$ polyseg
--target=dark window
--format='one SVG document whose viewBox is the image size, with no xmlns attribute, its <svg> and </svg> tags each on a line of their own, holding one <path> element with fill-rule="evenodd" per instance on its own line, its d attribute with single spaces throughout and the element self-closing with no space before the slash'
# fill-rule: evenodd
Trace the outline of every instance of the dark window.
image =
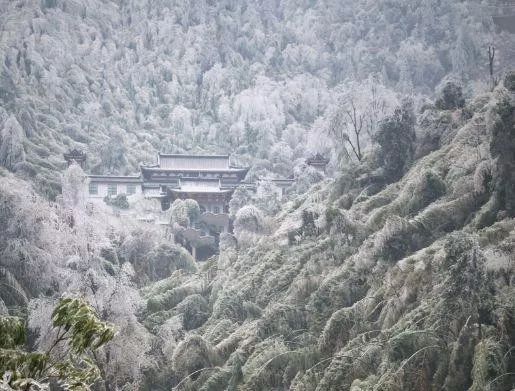
<svg viewBox="0 0 515 391">
<path fill-rule="evenodd" d="M 109 196 L 112 196 L 117 195 L 117 184 L 115 183 L 110 183 L 109 182 L 107 191 Z"/>
<path fill-rule="evenodd" d="M 221 213 L 220 212 L 220 208 L 218 206 L 214 206 L 213 211 L 215 214 Z"/>
<path fill-rule="evenodd" d="M 136 185 L 134 184 L 128 184 L 127 187 L 127 195 L 132 195 L 136 193 Z"/>
<path fill-rule="evenodd" d="M 89 194 L 92 195 L 97 195 L 98 193 L 98 183 L 92 182 L 90 182 L 89 185 Z"/>
</svg>

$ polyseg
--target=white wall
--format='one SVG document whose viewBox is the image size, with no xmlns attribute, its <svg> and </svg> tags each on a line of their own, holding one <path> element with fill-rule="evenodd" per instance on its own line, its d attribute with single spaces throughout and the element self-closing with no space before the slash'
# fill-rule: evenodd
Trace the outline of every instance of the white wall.
<svg viewBox="0 0 515 391">
<path fill-rule="evenodd" d="M 87 191 L 87 199 L 102 199 L 108 195 L 108 183 L 104 182 L 93 182 L 98 184 L 98 191 L 96 195 L 89 193 L 89 185 L 86 191 Z M 127 189 L 128 183 L 118 182 L 120 183 L 116 183 L 117 187 L 117 194 L 127 194 Z M 133 185 L 135 185 L 135 194 L 128 196 L 129 201 L 134 196 L 138 195 L 142 193 L 141 184 L 137 183 Z"/>
</svg>

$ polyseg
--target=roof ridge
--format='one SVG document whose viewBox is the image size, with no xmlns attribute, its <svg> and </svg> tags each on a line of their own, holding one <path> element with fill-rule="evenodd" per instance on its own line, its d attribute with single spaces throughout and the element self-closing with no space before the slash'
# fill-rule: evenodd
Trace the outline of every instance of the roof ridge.
<svg viewBox="0 0 515 391">
<path fill-rule="evenodd" d="M 189 158 L 230 158 L 230 154 L 210 154 L 212 155 L 206 154 L 201 155 L 195 154 L 171 154 L 159 152 L 158 155 L 161 157 L 168 157 Z"/>
</svg>

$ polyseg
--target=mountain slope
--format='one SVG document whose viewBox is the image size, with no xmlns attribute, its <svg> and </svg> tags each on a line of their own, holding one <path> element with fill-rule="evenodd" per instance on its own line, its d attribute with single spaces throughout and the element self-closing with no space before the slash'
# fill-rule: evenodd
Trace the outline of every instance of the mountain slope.
<svg viewBox="0 0 515 391">
<path fill-rule="evenodd" d="M 503 174 L 513 163 L 513 156 L 502 155 L 497 144 L 514 135 L 515 93 L 499 87 L 494 93 L 477 97 L 463 109 L 443 110 L 428 107 L 419 122 L 436 133 L 443 122 L 447 124 L 439 135 L 440 145 L 431 152 L 417 158 L 400 179 L 380 188 L 373 162 L 382 151 L 372 152 L 367 162 L 353 168 L 334 182 L 324 182 L 285 206 L 281 215 L 263 224 L 261 233 L 250 232 L 236 220 L 235 238 L 225 237 L 220 257 L 205 265 L 202 272 L 193 276 L 175 275 L 143 291 L 149 300 L 144 322 L 157 336 L 169 330 L 164 345 L 163 364 L 153 377 L 161 381 L 148 388 L 172 386 L 182 380 L 179 389 L 190 390 L 346 390 L 465 390 L 509 390 L 514 383 L 512 347 L 515 341 L 515 291 L 513 286 L 515 225 L 514 215 L 504 189 L 512 189 L 514 181 Z M 191 324 L 193 314 L 204 314 Z M 415 149 L 427 140 L 419 137 Z"/>
<path fill-rule="evenodd" d="M 496 73 L 513 63 L 502 47 L 510 47 L 513 38 L 493 36 L 485 1 L 417 0 L 300 1 L 36 0 L 0 0 L 0 171 L 0 313 L 26 317 L 31 333 L 30 348 L 48 349 L 51 308 L 61 296 L 84 296 L 102 317 L 116 324 L 117 337 L 94 358 L 103 376 L 94 389 L 259 390 L 509 390 L 514 387 L 515 303 L 513 258 L 515 238 L 514 75 L 490 94 L 487 87 L 487 45 L 497 45 Z M 68 170 L 61 154 L 75 147 L 88 153 L 87 172 L 127 174 L 155 158 L 156 152 L 231 153 L 236 164 L 253 165 L 248 180 L 261 175 L 297 176 L 292 198 L 283 206 L 243 196 L 232 205 L 236 216 L 234 235 L 222 237 L 220 255 L 200 265 L 156 227 L 115 215 L 106 207 L 86 207 L 83 197 L 84 173 L 74 165 Z M 373 109 L 362 155 L 352 156 L 341 119 L 351 101 L 361 114 Z M 309 186 L 321 177 L 302 170 L 304 159 L 315 151 L 331 157 L 329 172 L 337 177 Z M 448 79 L 463 83 L 466 106 L 460 89 Z M 154 208 L 141 200 L 140 209 Z"/>
</svg>

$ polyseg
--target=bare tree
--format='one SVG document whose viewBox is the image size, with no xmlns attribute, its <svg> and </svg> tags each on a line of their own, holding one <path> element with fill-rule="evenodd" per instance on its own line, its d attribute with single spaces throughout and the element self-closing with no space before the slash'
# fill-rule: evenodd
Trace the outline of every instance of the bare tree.
<svg viewBox="0 0 515 391">
<path fill-rule="evenodd" d="M 494 63 L 496 50 L 494 46 L 490 45 L 489 45 L 488 49 L 489 67 L 490 83 L 492 92 L 498 83 L 497 79 L 494 75 Z"/>
<path fill-rule="evenodd" d="M 363 159 L 363 152 L 367 145 L 372 139 L 378 124 L 393 107 L 393 105 L 396 101 L 396 96 L 382 85 L 374 76 L 365 82 L 357 83 L 351 83 L 345 87 L 345 91 L 338 100 L 338 103 L 329 119 L 328 125 L 326 131 L 333 141 L 341 147 L 344 154 L 349 158 L 354 158 L 360 161 Z"/>
<path fill-rule="evenodd" d="M 330 121 L 328 129 L 328 133 L 336 139 L 340 144 L 350 146 L 354 156 L 361 162 L 362 154 L 360 138 L 363 130 L 368 119 L 367 115 L 363 112 L 358 112 L 353 98 L 349 98 L 346 102 L 342 104 L 340 109 L 336 113 Z"/>
<path fill-rule="evenodd" d="M 371 85 L 371 98 L 370 103 L 368 107 L 368 111 L 370 115 L 368 117 L 367 126 L 366 130 L 369 137 L 372 137 L 378 123 L 385 115 L 387 111 L 387 106 L 385 98 L 379 95 L 378 89 L 376 84 Z"/>
</svg>

